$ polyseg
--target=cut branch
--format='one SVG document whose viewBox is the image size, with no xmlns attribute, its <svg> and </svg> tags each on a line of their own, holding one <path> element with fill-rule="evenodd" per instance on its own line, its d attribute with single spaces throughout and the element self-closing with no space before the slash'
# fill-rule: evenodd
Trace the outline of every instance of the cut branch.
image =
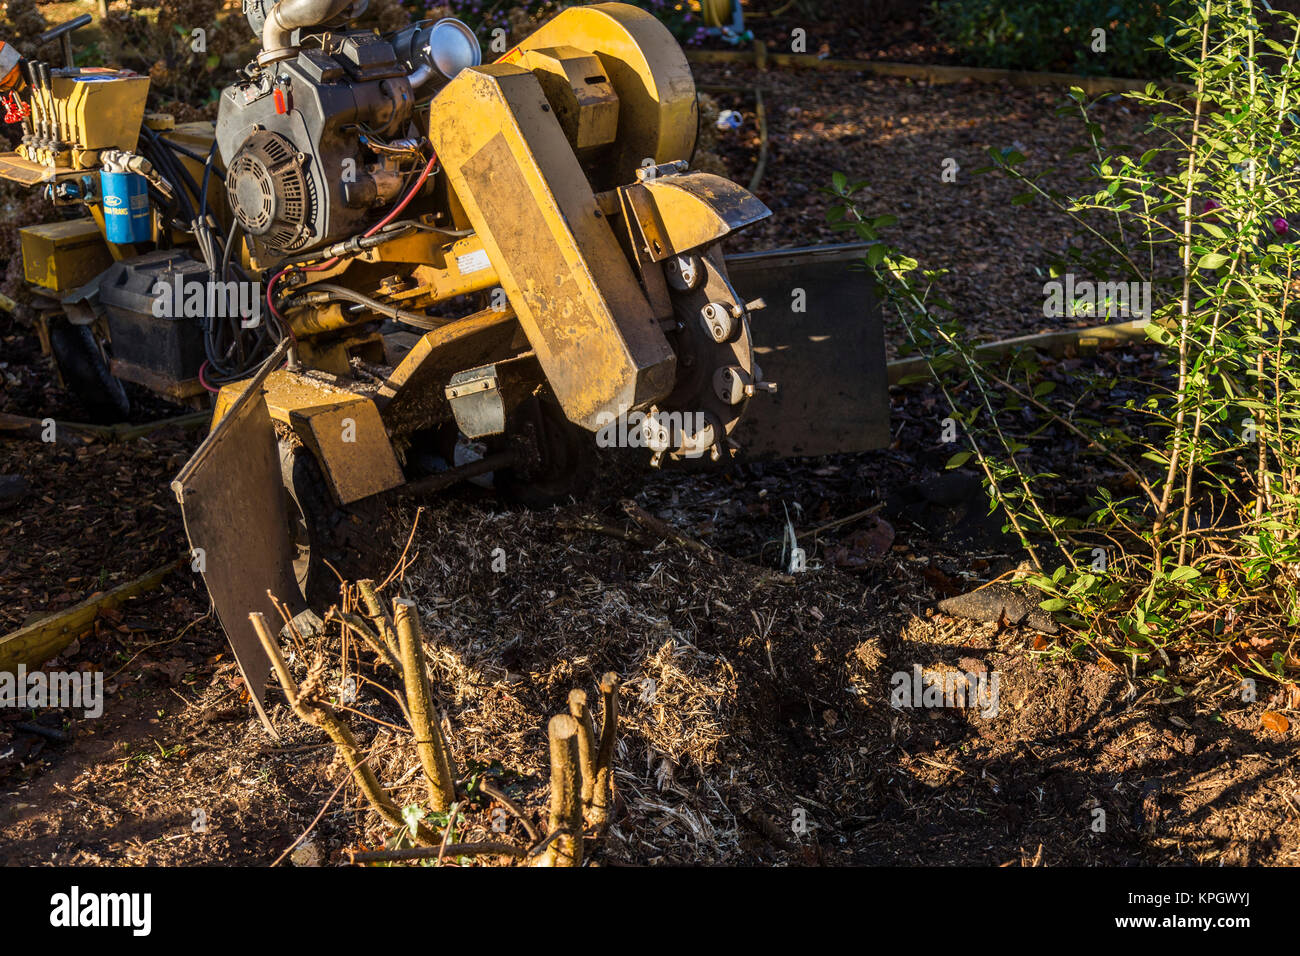
<svg viewBox="0 0 1300 956">
<path fill-rule="evenodd" d="M 249 617 L 278 678 L 282 689 L 292 709 L 301 720 L 326 732 L 342 755 L 348 768 L 362 793 L 375 811 L 390 825 L 406 829 L 407 824 L 398 808 L 381 786 L 373 770 L 361 755 L 359 747 L 350 729 L 328 704 L 302 694 L 263 615 L 259 612 L 252 612 Z M 433 846 L 441 842 L 423 823 L 418 823 L 413 834 L 414 841 L 425 846 Z"/>
<path fill-rule="evenodd" d="M 584 815 L 590 815 L 595 782 L 595 735 L 586 692 L 579 689 L 570 691 L 569 700 L 570 713 L 578 723 L 578 751 L 581 776 L 581 793 Z"/>
<path fill-rule="evenodd" d="M 356 582 L 369 617 L 379 635 L 388 647 L 392 655 L 397 656 L 398 652 L 396 636 L 376 592 L 373 580 L 366 579 Z"/>
<path fill-rule="evenodd" d="M 549 828 L 554 837 L 537 861 L 538 866 L 574 867 L 581 866 L 583 853 L 581 786 L 578 752 L 579 724 L 570 714 L 560 714 L 551 719 L 548 728 L 550 746 L 551 782 Z"/>
<path fill-rule="evenodd" d="M 454 774 L 447 744 L 434 706 L 426 669 L 422 635 L 417 611 L 413 601 L 399 599 L 395 604 L 396 629 L 398 639 L 409 714 L 417 748 L 428 784 L 431 807 L 436 811 L 446 812 L 454 799 Z"/>
<path fill-rule="evenodd" d="M 613 801 L 612 770 L 617 733 L 618 714 L 617 695 L 620 684 L 620 677 L 612 671 L 603 675 L 599 683 L 603 704 L 603 717 L 600 741 L 595 768 L 595 779 L 590 817 L 597 835 L 602 835 L 608 826 Z"/>
</svg>

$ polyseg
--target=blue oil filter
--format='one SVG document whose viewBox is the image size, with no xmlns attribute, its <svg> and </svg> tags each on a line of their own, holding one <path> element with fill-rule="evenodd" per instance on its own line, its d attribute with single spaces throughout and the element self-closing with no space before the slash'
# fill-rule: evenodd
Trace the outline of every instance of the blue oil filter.
<svg viewBox="0 0 1300 956">
<path fill-rule="evenodd" d="M 121 244 L 148 241 L 151 236 L 151 222 L 146 180 L 141 175 L 131 172 L 100 171 L 102 205 L 105 218 L 105 234 L 108 241 Z"/>
</svg>

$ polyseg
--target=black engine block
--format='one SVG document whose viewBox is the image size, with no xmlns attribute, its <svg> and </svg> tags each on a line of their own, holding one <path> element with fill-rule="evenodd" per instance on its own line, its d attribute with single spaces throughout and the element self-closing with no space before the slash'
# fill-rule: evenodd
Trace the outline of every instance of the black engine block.
<svg viewBox="0 0 1300 956">
<path fill-rule="evenodd" d="M 227 170 L 227 189 L 235 217 L 247 234 L 275 254 L 297 253 L 353 235 L 375 218 L 375 209 L 394 197 L 404 181 L 389 149 L 381 153 L 367 145 L 374 140 L 386 141 L 411 135 L 414 97 L 406 64 L 398 60 L 392 43 L 369 31 L 345 31 L 314 36 L 319 45 L 300 49 L 296 56 L 273 64 L 222 91 L 216 129 L 218 147 Z"/>
</svg>

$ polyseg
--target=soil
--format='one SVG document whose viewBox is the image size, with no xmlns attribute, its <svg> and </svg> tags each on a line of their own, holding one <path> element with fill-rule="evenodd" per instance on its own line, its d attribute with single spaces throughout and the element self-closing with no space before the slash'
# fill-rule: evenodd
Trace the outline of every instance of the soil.
<svg viewBox="0 0 1300 956">
<path fill-rule="evenodd" d="M 745 28 L 773 52 L 802 52 L 825 58 L 921 63 L 933 65 L 958 63 L 959 55 L 936 32 L 930 4 L 901 0 L 891 3 L 792 4 L 760 1 L 743 3 Z M 747 49 L 749 44 L 731 42 L 722 36 L 706 35 L 691 45 L 709 49 Z"/>
<path fill-rule="evenodd" d="M 406 548 L 407 568 L 385 589 L 417 600 L 428 639 L 433 682 L 461 768 L 491 778 L 539 821 L 547 794 L 545 721 L 608 669 L 622 677 L 616 820 L 592 858 L 600 864 L 1297 864 L 1294 733 L 1260 726 L 1266 710 L 1289 712 L 1269 687 L 1251 704 L 1226 691 L 1180 696 L 1098 658 L 1071 659 L 1061 641 L 1003 621 L 979 624 L 938 613 L 936 602 L 997 578 L 1024 560 L 986 508 L 977 479 L 942 471 L 951 449 L 934 440 L 936 395 L 916 387 L 892 390 L 895 443 L 877 453 L 718 470 L 645 470 L 621 455 L 607 456 L 589 501 L 542 512 L 511 508 L 471 486 L 414 509 L 394 508 L 373 528 L 376 567 L 387 569 Z M 345 861 L 349 848 L 379 846 L 392 835 L 364 807 L 322 734 L 298 724 L 274 689 L 267 698 L 277 740 L 258 723 L 200 581 L 186 569 L 173 572 L 162 587 L 106 614 L 50 668 L 103 671 L 108 699 L 101 719 L 57 711 L 0 713 L 0 861 L 11 864 L 257 865 Z M 973 86 L 941 88 L 839 75 L 800 77 L 706 68 L 700 82 L 764 87 L 772 140 L 761 195 L 777 214 L 743 238 L 749 248 L 829 241 L 820 189 L 836 169 L 874 180 L 867 200 L 901 216 L 909 247 L 928 265 L 953 267 L 948 293 L 980 339 L 1042 329 L 1039 266 L 1065 229 L 1005 212 L 1009 185 L 974 175 L 943 184 L 938 163 L 950 154 L 969 170 L 985 146 L 1019 143 L 1026 155 L 1070 163 L 1068 123 L 1051 111 L 1061 92 Z M 34 491 L 0 518 L 0 626 L 7 630 L 180 557 L 187 546 L 168 484 L 197 437 L 166 430 L 130 443 L 0 442 L 0 473 L 25 475 Z M 36 417 L 85 418 L 56 388 L 22 317 L 0 316 L 5 371 L 0 411 Z M 413 750 L 382 691 L 365 686 L 350 722 L 400 804 L 422 795 Z M 998 710 L 891 707 L 895 685 L 917 669 L 998 675 Z M 1105 352 L 1092 359 L 1067 359 L 1044 372 L 1067 384 L 1114 363 L 1159 363 L 1150 353 Z M 618 502 L 628 499 L 706 546 L 699 550 L 637 533 Z M 743 184 L 757 156 L 751 111 L 718 151 Z M 497 833 L 490 800 L 471 802 L 456 838 L 523 840 L 517 822 Z M 776 573 L 786 521 L 801 532 L 852 519 L 806 538 L 808 570 L 786 577 Z M 1048 435 L 1039 454 L 1063 474 L 1099 467 L 1067 441 Z M 1137 122 L 1118 102 L 1102 108 L 1111 122 Z M 753 111 L 746 93 L 721 106 Z"/>
<path fill-rule="evenodd" d="M 1090 160 L 1095 160 L 1079 112 L 1059 112 L 1067 102 L 1065 90 L 967 82 L 942 85 L 832 71 L 760 71 L 753 67 L 696 64 L 696 75 L 720 110 L 738 110 L 745 120 L 737 130 L 718 132 L 715 149 L 738 182 L 750 184 L 761 148 L 754 90 L 762 90 L 768 139 L 767 165 L 755 191 L 774 214 L 736 237 L 738 250 L 853 240 L 853 235 L 833 230 L 826 213 L 837 200 L 826 192 L 836 172 L 867 184 L 856 200 L 867 215 L 898 217 L 887 238 L 917 259 L 922 269 L 939 271 L 933 291 L 953 304 L 972 341 L 997 340 L 1044 331 L 1103 324 L 1104 317 L 1044 315 L 1044 291 L 1053 257 L 1064 254 L 1075 232 L 1068 218 L 1040 200 L 1021 206 L 1011 202 L 1027 188 L 998 173 L 980 173 L 989 163 L 989 150 L 1016 149 L 1027 158 L 1021 168 L 1030 176 L 1042 174 L 1041 186 L 1081 195 Z M 1119 143 L 1137 143 L 1136 152 L 1151 146 L 1142 138 L 1147 116 L 1136 105 L 1116 95 L 1093 105 L 1089 117 Z M 887 344 L 892 359 L 906 338 L 894 315 L 886 314 Z M 955 163 L 955 176 L 943 176 Z"/>
<path fill-rule="evenodd" d="M 491 777 L 540 821 L 547 793 L 545 725 L 575 686 L 590 692 L 606 669 L 622 676 L 617 820 L 593 858 L 603 864 L 1294 864 L 1298 842 L 1291 795 L 1296 756 L 1292 737 L 1261 726 L 1262 713 L 1285 708 L 1267 689 L 1254 704 L 1221 693 L 1175 697 L 1103 660 L 1067 660 L 1059 643 L 1026 627 L 974 623 L 937 613 L 936 601 L 996 578 L 1023 558 L 987 515 L 977 479 L 940 470 L 947 451 L 925 440 L 933 396 L 913 388 L 893 393 L 899 442 L 877 453 L 707 471 L 647 472 L 624 455 L 604 459 L 590 502 L 547 511 L 512 510 L 478 487 L 454 492 L 420 512 L 393 508 L 376 528 L 375 567 L 388 568 L 410 541 L 405 573 L 385 590 L 417 600 L 424 620 L 434 684 L 461 767 Z M 174 573 L 163 588 L 105 616 L 55 667 L 104 670 L 109 702 L 101 720 L 45 711 L 37 720 L 74 735 L 64 744 L 16 728 L 24 713 L 0 717 L 0 830 L 6 863 L 269 864 L 304 831 L 324 862 L 342 862 L 349 848 L 381 846 L 389 833 L 360 807 L 343 769 L 319 734 L 296 722 L 274 690 L 268 698 L 279 741 L 259 725 L 197 579 L 186 570 Z M 351 724 L 401 803 L 422 798 L 409 738 L 375 721 L 402 722 L 384 693 L 366 686 Z M 890 694 L 918 666 L 927 672 L 998 675 L 998 710 L 894 708 Z M 616 502 L 629 498 L 709 549 L 620 537 L 633 527 Z M 775 578 L 786 516 L 801 531 L 860 514 L 855 520 L 804 539 L 809 571 Z M 492 808 L 485 802 L 468 808 L 457 839 L 494 838 Z M 158 538 L 174 555 L 184 544 L 158 517 Z M 579 522 L 600 524 L 605 532 L 573 530 Z"/>
</svg>

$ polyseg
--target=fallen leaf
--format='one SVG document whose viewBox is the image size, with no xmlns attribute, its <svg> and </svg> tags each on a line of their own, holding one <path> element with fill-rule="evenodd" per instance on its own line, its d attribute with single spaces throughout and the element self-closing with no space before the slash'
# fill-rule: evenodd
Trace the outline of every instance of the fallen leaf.
<svg viewBox="0 0 1300 956">
<path fill-rule="evenodd" d="M 1261 717 L 1260 722 L 1261 726 L 1280 734 L 1285 734 L 1289 729 L 1289 720 L 1283 715 L 1274 711 L 1267 711 Z"/>
</svg>

